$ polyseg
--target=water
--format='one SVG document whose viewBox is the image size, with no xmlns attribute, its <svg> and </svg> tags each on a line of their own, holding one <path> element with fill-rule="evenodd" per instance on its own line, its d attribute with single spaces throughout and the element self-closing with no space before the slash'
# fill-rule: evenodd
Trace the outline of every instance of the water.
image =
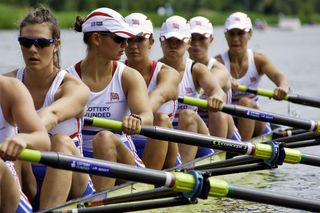
<svg viewBox="0 0 320 213">
<path fill-rule="evenodd" d="M 319 72 L 320 62 L 319 58 L 320 44 L 320 27 L 303 27 L 296 31 L 281 31 L 275 28 L 270 28 L 264 31 L 255 30 L 249 44 L 251 48 L 268 56 L 273 62 L 284 74 L 288 76 L 289 82 L 293 92 L 304 95 L 318 97 L 320 96 L 318 81 L 320 76 Z M 320 200 L 319 183 L 318 178 L 320 174 L 320 168 L 303 165 L 290 165 L 286 164 L 277 169 L 270 171 L 253 172 L 235 181 L 235 184 L 253 187 L 281 194 L 316 200 Z M 230 199 L 214 199 L 218 201 L 215 206 L 210 205 L 214 198 L 210 198 L 209 200 L 203 201 L 196 205 L 188 206 L 188 211 L 193 212 L 302 212 L 300 211 L 268 205 L 253 203 Z M 23 61 L 20 49 L 17 41 L 18 31 L 0 31 L 0 73 L 9 71 L 23 65 Z M 74 64 L 83 58 L 85 54 L 86 48 L 82 41 L 82 34 L 67 30 L 62 30 L 61 62 L 62 68 Z M 282 114 L 294 114 L 306 119 L 320 120 L 320 109 L 274 101 L 266 98 L 261 98 L 261 108 L 266 111 L 274 112 Z M 214 43 L 209 52 L 214 56 L 227 49 L 227 45 L 224 38 L 223 29 L 220 27 L 215 27 L 214 32 Z M 158 39 L 159 30 L 157 29 L 155 33 L 156 42 L 150 54 L 155 59 L 160 58 L 162 55 Z M 275 86 L 265 76 L 261 83 L 261 87 L 272 89 Z M 302 148 L 303 153 L 314 154 L 318 154 L 320 150 L 318 147 Z M 184 212 L 187 208 L 175 208 L 175 211 Z M 173 210 L 163 209 L 164 212 Z"/>
</svg>

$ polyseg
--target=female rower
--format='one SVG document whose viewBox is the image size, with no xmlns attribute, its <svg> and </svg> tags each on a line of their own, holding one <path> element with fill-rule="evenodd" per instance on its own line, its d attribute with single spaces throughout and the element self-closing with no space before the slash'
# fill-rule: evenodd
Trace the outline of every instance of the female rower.
<svg viewBox="0 0 320 213">
<path fill-rule="evenodd" d="M 127 134 L 135 134 L 141 125 L 152 124 L 153 117 L 149 102 L 147 88 L 142 76 L 135 70 L 118 61 L 127 46 L 127 39 L 138 34 L 138 33 L 127 24 L 119 13 L 109 8 L 100 8 L 93 11 L 83 20 L 78 16 L 75 25 L 75 30 L 79 32 L 83 32 L 83 39 L 88 48 L 86 57 L 75 65 L 69 68 L 69 72 L 78 77 L 91 89 L 91 95 L 88 105 L 86 116 L 91 117 L 101 117 L 110 119 L 123 121 L 123 133 L 115 133 L 99 128 L 88 126 L 84 126 L 83 130 L 84 150 L 85 156 L 144 167 L 143 163 L 137 155 L 132 140 Z M 101 191 L 107 188 L 115 185 L 115 179 L 96 176 L 93 176 L 93 182 L 97 191 Z"/>
<path fill-rule="evenodd" d="M 190 19 L 189 23 L 191 34 L 191 44 L 188 50 L 190 58 L 196 62 L 202 63 L 207 66 L 207 67 L 216 78 L 224 91 L 226 95 L 225 103 L 231 103 L 232 94 L 231 85 L 231 77 L 229 73 L 224 66 L 214 58 L 209 56 L 209 48 L 213 41 L 213 30 L 212 23 L 206 18 L 201 16 L 197 16 Z M 221 112 L 216 112 L 208 111 L 203 109 L 199 109 L 199 114 L 209 127 L 210 134 L 215 136 L 237 140 L 242 140 L 235 126 L 233 121 L 232 116 Z M 205 99 L 208 97 L 204 94 L 202 94 L 201 98 Z"/>
<path fill-rule="evenodd" d="M 133 37 L 128 39 L 128 45 L 125 51 L 127 58 L 126 64 L 131 67 L 139 71 L 143 77 L 148 87 L 150 103 L 154 116 L 154 125 L 165 127 L 172 128 L 172 123 L 176 109 L 178 93 L 178 87 L 180 79 L 178 72 L 172 68 L 160 62 L 153 60 L 149 57 L 149 51 L 152 47 L 154 42 L 153 33 L 153 27 L 151 21 L 144 15 L 140 13 L 133 13 L 125 17 L 126 22 L 132 27 L 142 32 L 142 35 Z M 136 146 L 139 156 L 143 156 L 141 157 L 147 168 L 162 169 L 173 167 L 181 162 L 177 159 L 178 151 L 178 145 L 175 143 L 169 143 L 165 141 L 156 140 L 144 137 L 145 136 L 133 136 L 133 140 Z"/>
<path fill-rule="evenodd" d="M 5 212 L 9 213 L 14 212 L 21 213 L 32 212 L 32 207 L 28 200 L 22 191 L 18 175 L 20 171 L 16 171 L 15 167 L 19 170 L 21 162 L 16 160 L 23 149 L 26 148 L 44 151 L 48 151 L 50 146 L 50 141 L 47 132 L 34 108 L 34 105 L 30 94 L 22 83 L 15 79 L 6 77 L 0 75 L 0 145 L 1 143 L 0 152 L 0 185 L 1 183 L 0 192 L 1 201 L 0 204 L 0 212 Z M 18 134 L 16 128 L 20 129 Z"/>
<path fill-rule="evenodd" d="M 23 82 L 31 94 L 37 111 L 38 111 L 42 122 L 46 128 L 51 138 L 51 151 L 55 151 L 78 156 L 82 156 L 81 149 L 81 126 L 80 119 L 84 113 L 86 104 L 89 98 L 89 90 L 82 82 L 65 71 L 60 69 L 59 64 L 60 31 L 56 19 L 49 9 L 41 6 L 29 12 L 23 19 L 20 24 L 20 31 L 18 39 L 24 60 L 26 66 L 6 74 Z M 89 175 L 37 165 L 33 165 L 34 172 L 37 180 L 37 189 L 33 188 L 31 172 L 31 165 L 26 163 L 22 168 L 29 172 L 22 172 L 22 179 L 30 185 L 23 187 L 38 194 L 33 199 L 34 193 L 30 192 L 30 199 L 34 201 L 34 209 L 38 210 L 37 203 L 40 195 L 40 209 L 48 208 L 64 202 L 68 199 L 85 196 L 94 192 Z"/>
<path fill-rule="evenodd" d="M 203 64 L 194 62 L 190 59 L 184 57 L 188 47 L 191 35 L 189 26 L 185 18 L 178 16 L 171 16 L 162 25 L 160 32 L 160 38 L 163 56 L 160 61 L 176 69 L 180 73 L 179 95 L 182 96 L 186 95 L 193 97 L 198 97 L 198 91 L 202 88 L 207 95 L 208 93 L 208 99 L 209 110 L 217 111 L 222 104 L 224 99 L 224 93 L 216 79 Z M 197 113 L 197 108 L 179 103 L 175 120 L 174 125 L 183 130 L 205 134 L 210 134 L 205 124 L 201 118 Z M 200 148 L 193 146 L 179 144 L 179 152 L 181 155 L 183 162 L 188 162 L 196 157 L 212 153 L 213 149 L 204 148 Z"/>
<path fill-rule="evenodd" d="M 284 98 L 287 94 L 289 89 L 288 86 L 288 81 L 285 75 L 284 75 L 272 64 L 271 60 L 264 55 L 253 51 L 246 46 L 252 35 L 252 24 L 250 18 L 244 13 L 240 12 L 236 12 L 227 17 L 224 27 L 225 35 L 229 48 L 227 51 L 217 56 L 216 59 L 225 65 L 233 77 L 232 82 L 232 86 L 235 91 L 238 85 L 245 85 L 253 88 L 257 88 L 261 78 L 265 73 L 277 86 L 274 91 L 274 98 L 280 100 Z M 264 122 L 242 118 L 238 118 L 237 125 L 240 134 L 243 140 L 248 140 L 255 136 L 257 136 L 270 131 L 270 125 Z M 232 98 L 233 103 L 236 103 L 240 105 L 253 108 L 258 109 L 258 98 L 256 95 L 238 92 L 234 92 Z"/>
</svg>

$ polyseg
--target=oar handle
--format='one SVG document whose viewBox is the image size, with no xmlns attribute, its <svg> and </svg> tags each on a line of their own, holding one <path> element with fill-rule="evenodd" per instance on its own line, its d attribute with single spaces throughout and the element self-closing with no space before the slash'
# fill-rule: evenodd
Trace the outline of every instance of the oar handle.
<svg viewBox="0 0 320 213">
<path fill-rule="evenodd" d="M 244 85 L 239 85 L 237 88 L 238 91 L 251 93 L 267 97 L 272 98 L 274 97 L 274 91 L 272 90 L 260 88 L 255 89 L 253 88 L 248 87 Z M 283 100 L 288 100 L 288 95 L 286 95 Z"/>
<path fill-rule="evenodd" d="M 282 99 L 293 103 L 320 108 L 320 100 L 319 98 L 303 96 L 304 95 L 292 94 L 288 94 Z M 253 88 L 248 87 L 244 85 L 239 85 L 237 88 L 238 91 L 251 93 L 267 97 L 272 98 L 274 97 L 274 91 L 272 90 L 260 88 L 255 89 Z"/>
</svg>

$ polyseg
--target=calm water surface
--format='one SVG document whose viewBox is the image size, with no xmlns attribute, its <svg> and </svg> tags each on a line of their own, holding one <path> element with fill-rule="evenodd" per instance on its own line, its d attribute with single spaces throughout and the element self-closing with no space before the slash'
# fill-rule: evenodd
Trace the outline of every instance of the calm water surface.
<svg viewBox="0 0 320 213">
<path fill-rule="evenodd" d="M 275 28 L 270 28 L 264 31 L 255 30 L 249 46 L 256 51 L 266 54 L 282 72 L 288 76 L 291 88 L 293 92 L 309 96 L 320 97 L 319 73 L 320 65 L 320 60 L 319 56 L 320 48 L 320 27 L 302 27 L 301 29 L 291 32 L 279 30 Z M 303 165 L 288 165 L 286 164 L 277 169 L 270 171 L 253 172 L 239 178 L 229 177 L 235 184 L 254 187 L 273 192 L 307 199 L 320 200 L 320 184 L 319 180 L 320 172 L 320 168 Z M 211 198 L 205 201 L 200 201 L 200 204 L 189 206 L 187 207 L 189 212 L 301 212 L 301 211 L 254 203 L 230 199 L 217 199 Z M 23 61 L 20 49 L 17 41 L 18 31 L 0 31 L 0 73 L 9 71 L 23 65 Z M 74 64 L 84 57 L 86 48 L 82 41 L 82 35 L 65 29 L 62 33 L 61 64 L 64 67 Z M 263 110 L 287 115 L 288 113 L 302 118 L 309 119 L 320 120 L 320 109 L 274 101 L 265 98 L 261 98 L 261 106 Z M 227 46 L 224 37 L 222 27 L 216 27 L 214 30 L 215 41 L 210 50 L 211 54 L 214 56 L 225 50 Z M 158 40 L 157 39 L 151 54 L 154 59 L 159 59 L 162 55 Z M 303 148 L 302 151 L 309 154 L 319 154 L 320 149 L 316 147 L 310 148 Z M 274 86 L 265 76 L 260 87 L 272 89 Z M 170 209 L 157 210 L 163 212 L 185 212 L 187 208 L 176 208 Z M 158 38 L 159 31 L 157 29 L 154 38 Z"/>
</svg>

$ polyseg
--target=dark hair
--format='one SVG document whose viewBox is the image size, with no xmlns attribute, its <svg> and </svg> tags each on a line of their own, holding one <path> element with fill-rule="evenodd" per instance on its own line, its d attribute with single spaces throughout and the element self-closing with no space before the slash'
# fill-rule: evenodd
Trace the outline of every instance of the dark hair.
<svg viewBox="0 0 320 213">
<path fill-rule="evenodd" d="M 20 28 L 19 26 L 20 34 L 21 35 L 22 30 L 25 26 L 35 24 L 49 23 L 50 25 L 50 29 L 52 33 L 52 38 L 59 39 L 60 39 L 60 31 L 57 20 L 53 14 L 49 9 L 42 5 L 39 5 L 32 10 L 24 17 L 20 23 Z M 60 68 L 60 62 L 59 51 L 54 52 L 54 65 L 58 68 Z"/>
<path fill-rule="evenodd" d="M 83 17 L 78 16 L 77 15 L 76 20 L 74 24 L 74 30 L 77 32 L 82 32 L 82 25 L 85 21 L 85 19 L 81 18 Z M 89 45 L 89 39 L 92 34 L 92 32 L 87 32 L 83 34 L 83 40 L 85 44 Z"/>
</svg>

